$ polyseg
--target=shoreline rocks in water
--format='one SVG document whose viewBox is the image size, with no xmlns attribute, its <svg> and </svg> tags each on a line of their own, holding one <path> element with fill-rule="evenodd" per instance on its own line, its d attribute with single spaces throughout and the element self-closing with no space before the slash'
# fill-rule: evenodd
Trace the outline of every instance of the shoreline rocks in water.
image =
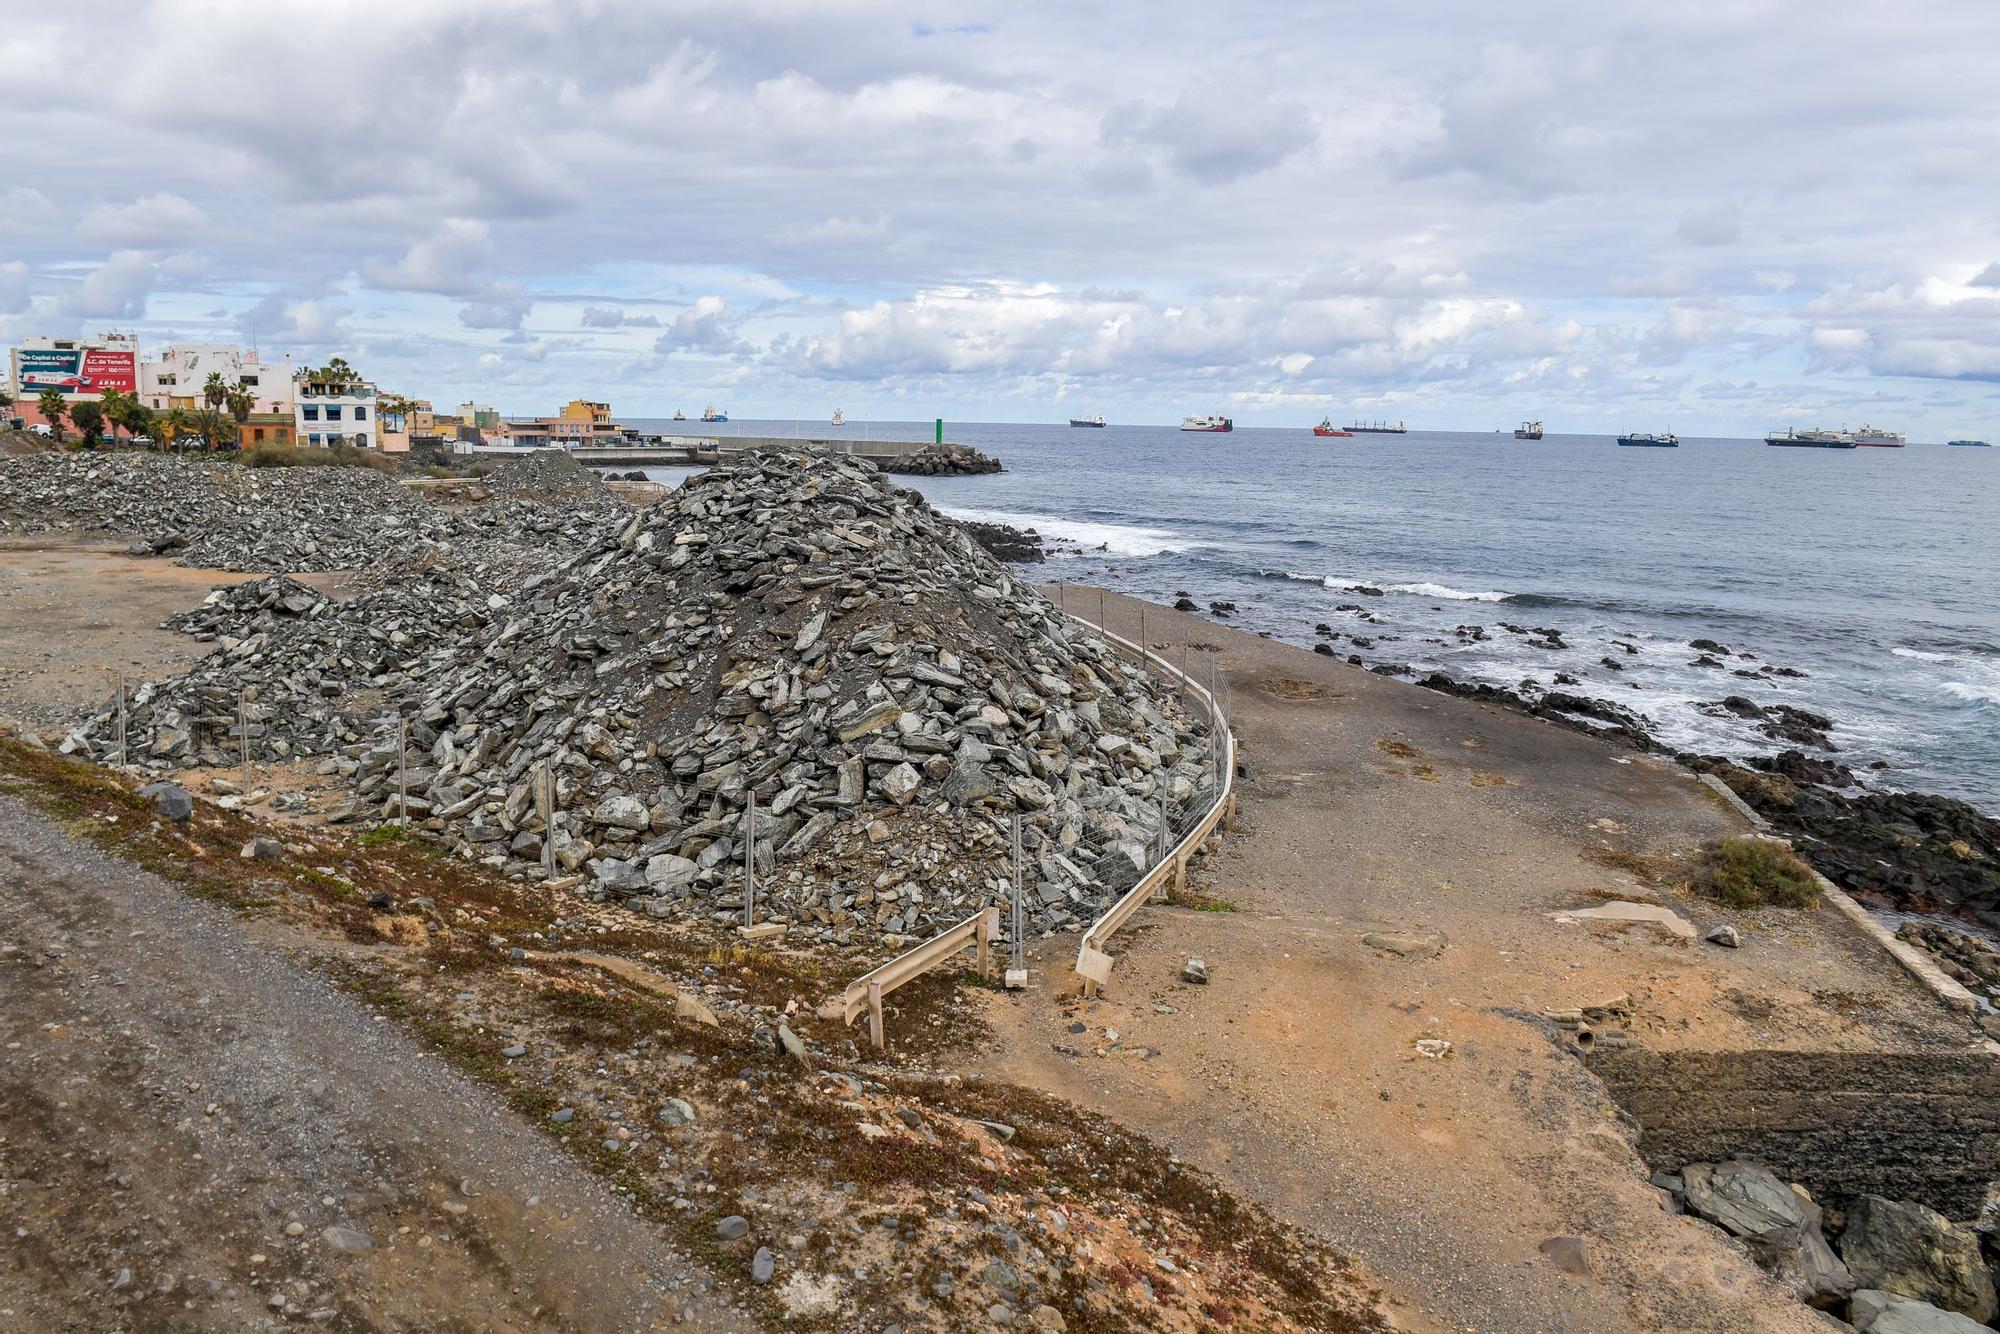
<svg viewBox="0 0 2000 1334">
<path fill-rule="evenodd" d="M 930 444 L 904 457 L 879 461 L 877 465 L 881 471 L 895 474 L 925 476 L 957 476 L 995 474 L 1004 470 L 1000 461 L 971 446 L 956 444 Z"/>
<path fill-rule="evenodd" d="M 1008 563 L 1042 563 L 1047 558 L 1043 538 L 1033 529 L 1023 529 L 1000 523 L 957 519 L 957 524 L 968 533 L 979 546 L 996 559 Z"/>
</svg>

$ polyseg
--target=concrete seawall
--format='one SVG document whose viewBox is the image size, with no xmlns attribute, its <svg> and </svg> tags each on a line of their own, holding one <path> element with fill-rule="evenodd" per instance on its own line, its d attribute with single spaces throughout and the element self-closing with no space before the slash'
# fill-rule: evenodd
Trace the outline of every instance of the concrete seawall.
<svg viewBox="0 0 2000 1334">
<path fill-rule="evenodd" d="M 1624 1047 L 1592 1054 L 1587 1063 L 1642 1128 L 1639 1150 L 1654 1170 L 1676 1170 L 1687 1163 L 1737 1157 L 1762 1162 L 1787 1181 L 1801 1182 L 1820 1201 L 1842 1201 L 1867 1193 L 1922 1202 L 1956 1220 L 1977 1216 L 2000 1170 L 2000 1060 L 1981 1052 L 1854 1053 L 1777 1051 L 1663 1052 Z"/>
</svg>

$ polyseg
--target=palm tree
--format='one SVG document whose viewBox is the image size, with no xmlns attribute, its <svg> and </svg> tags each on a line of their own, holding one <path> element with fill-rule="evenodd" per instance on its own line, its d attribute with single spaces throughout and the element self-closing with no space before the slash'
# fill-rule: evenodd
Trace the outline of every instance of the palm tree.
<svg viewBox="0 0 2000 1334">
<path fill-rule="evenodd" d="M 114 443 L 118 430 L 125 426 L 129 406 L 137 400 L 116 389 L 107 389 L 102 393 L 99 403 L 104 422 Z"/>
<path fill-rule="evenodd" d="M 62 438 L 63 422 L 68 410 L 68 403 L 65 395 L 58 390 L 50 389 L 38 394 L 37 405 L 41 415 L 51 427 L 57 440 Z"/>
<path fill-rule="evenodd" d="M 228 411 L 239 427 L 246 423 L 255 408 L 256 400 L 255 395 L 238 384 L 226 393 L 225 403 Z"/>
</svg>

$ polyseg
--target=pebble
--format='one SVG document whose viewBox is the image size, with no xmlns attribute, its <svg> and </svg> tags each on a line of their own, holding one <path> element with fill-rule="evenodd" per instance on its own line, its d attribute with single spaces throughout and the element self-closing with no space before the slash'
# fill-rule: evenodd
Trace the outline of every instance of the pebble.
<svg viewBox="0 0 2000 1334">
<path fill-rule="evenodd" d="M 719 1221 L 716 1226 L 716 1235 L 720 1240 L 729 1241 L 740 1239 L 748 1234 L 750 1227 L 748 1219 L 740 1215 L 730 1215 Z"/>
</svg>

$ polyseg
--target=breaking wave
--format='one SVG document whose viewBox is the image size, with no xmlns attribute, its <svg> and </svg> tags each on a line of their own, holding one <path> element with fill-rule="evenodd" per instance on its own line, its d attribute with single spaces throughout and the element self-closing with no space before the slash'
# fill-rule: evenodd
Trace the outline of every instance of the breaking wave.
<svg viewBox="0 0 2000 1334">
<path fill-rule="evenodd" d="M 1191 544 L 1186 537 L 1168 530 L 1141 526 L 1067 519 L 1031 513 L 956 507 L 939 507 L 949 516 L 974 522 L 993 523 L 1034 530 L 1046 540 L 1087 551 L 1134 558 L 1155 556 L 1181 551 Z M 1077 553 L 1058 549 L 1048 553 L 1054 556 Z"/>
<path fill-rule="evenodd" d="M 1464 591 L 1433 582 L 1418 582 L 1395 584 L 1373 584 L 1367 581 L 1350 579 L 1334 576 L 1323 576 L 1320 581 L 1327 589 L 1338 592 L 1351 591 L 1364 587 L 1376 587 L 1387 593 L 1398 593 L 1441 600 L 1495 603 L 1508 601 L 1513 595 L 1505 592 L 1493 591 Z"/>
</svg>

